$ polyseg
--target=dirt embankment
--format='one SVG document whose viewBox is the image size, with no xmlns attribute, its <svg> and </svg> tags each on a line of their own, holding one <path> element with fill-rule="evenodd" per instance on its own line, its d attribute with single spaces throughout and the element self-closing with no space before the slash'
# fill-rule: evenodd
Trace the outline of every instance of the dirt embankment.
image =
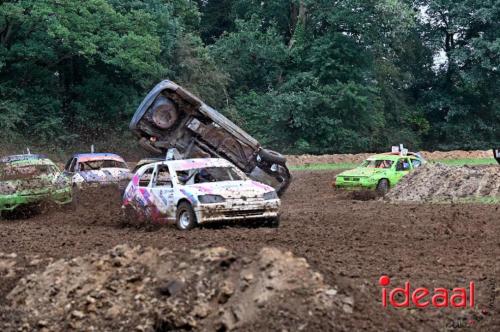
<svg viewBox="0 0 500 332">
<path fill-rule="evenodd" d="M 437 163 L 438 164 L 427 164 L 406 176 L 386 195 L 386 199 L 392 202 L 457 202 L 471 200 L 480 200 L 496 199 L 500 200 L 500 168 L 497 166 L 482 166 L 478 167 L 468 166 L 459 167 L 453 166 L 449 166 Z"/>
<path fill-rule="evenodd" d="M 303 166 L 309 164 L 319 164 L 342 163 L 360 163 L 370 156 L 377 153 L 363 153 L 359 154 L 343 154 L 321 155 L 287 155 L 288 166 Z M 423 157 L 429 160 L 465 159 L 482 158 L 492 158 L 493 155 L 491 150 L 481 151 L 483 150 L 469 151 L 463 151 L 457 150 L 455 151 L 449 151 L 445 152 L 437 151 L 433 152 L 421 151 Z"/>
<path fill-rule="evenodd" d="M 72 259 L 56 261 L 43 270 L 23 278 L 6 298 L 12 302 L 13 322 L 3 322 L 2 331 L 11 330 L 20 325 L 25 330 L 63 331 L 72 330 L 102 331 L 123 330 L 146 331 L 224 331 L 237 329 L 250 331 L 262 329 L 292 329 L 301 325 L 317 331 L 334 328 L 337 316 L 351 314 L 354 306 L 353 298 L 340 294 L 336 288 L 325 285 L 322 275 L 311 270 L 305 259 L 295 257 L 290 253 L 271 248 L 263 248 L 256 256 L 239 256 L 224 248 L 220 247 L 184 252 L 137 247 L 133 248 L 125 245 L 116 247 L 103 255 L 91 254 Z"/>
</svg>

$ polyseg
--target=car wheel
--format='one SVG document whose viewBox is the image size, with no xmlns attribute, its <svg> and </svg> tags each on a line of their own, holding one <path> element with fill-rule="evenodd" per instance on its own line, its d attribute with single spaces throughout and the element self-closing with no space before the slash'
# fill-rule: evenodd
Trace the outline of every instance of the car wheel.
<svg viewBox="0 0 500 332">
<path fill-rule="evenodd" d="M 69 206 L 70 206 L 71 209 L 76 209 L 79 203 L 81 194 L 80 192 L 80 188 L 77 186 L 79 185 L 73 185 L 72 190 L 72 200 Z"/>
<path fill-rule="evenodd" d="M 270 228 L 278 228 L 280 224 L 280 217 L 278 216 L 276 217 L 270 218 L 266 220 L 265 226 L 266 226 Z"/>
<path fill-rule="evenodd" d="M 261 160 L 272 163 L 280 164 L 282 165 L 286 163 L 286 159 L 284 156 L 277 152 L 270 150 L 265 149 L 261 149 L 259 152 L 259 156 L 263 159 Z"/>
<path fill-rule="evenodd" d="M 176 218 L 176 225 L 179 230 L 189 230 L 195 227 L 197 223 L 196 216 L 192 207 L 188 202 L 181 202 L 178 207 L 177 209 Z"/>
<path fill-rule="evenodd" d="M 379 195 L 383 196 L 388 192 L 389 188 L 389 183 L 387 179 L 382 179 L 378 182 L 376 190 Z"/>
<path fill-rule="evenodd" d="M 166 130 L 174 126 L 179 116 L 176 105 L 170 99 L 160 96 L 154 104 L 152 108 L 153 110 L 152 118 L 153 122 L 158 128 Z"/>
</svg>

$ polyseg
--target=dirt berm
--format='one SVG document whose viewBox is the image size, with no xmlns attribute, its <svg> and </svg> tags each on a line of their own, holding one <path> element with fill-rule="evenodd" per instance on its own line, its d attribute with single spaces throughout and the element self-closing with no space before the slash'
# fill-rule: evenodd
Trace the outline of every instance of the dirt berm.
<svg viewBox="0 0 500 332">
<path fill-rule="evenodd" d="M 6 299 L 10 304 L 10 320 L 0 320 L 0 331 L 31 331 L 35 330 L 52 331 L 173 331 L 226 331 L 235 329 L 249 331 L 259 330 L 263 328 L 284 331 L 301 327 L 310 331 L 333 330 L 342 315 L 351 315 L 354 304 L 352 297 L 339 293 L 336 288 L 326 285 L 321 274 L 311 270 L 305 259 L 294 257 L 291 253 L 272 248 L 263 248 L 255 256 L 239 256 L 224 248 L 220 247 L 182 252 L 120 245 L 103 254 L 90 254 L 72 259 L 62 259 L 49 264 L 45 270 L 25 276 L 9 294 Z M 16 264 L 9 258 L 8 266 L 12 267 Z"/>
<path fill-rule="evenodd" d="M 386 199 L 392 202 L 454 202 L 495 201 L 500 200 L 500 167 L 496 166 L 466 166 L 460 167 L 429 163 L 403 178 L 386 196 Z"/>
</svg>

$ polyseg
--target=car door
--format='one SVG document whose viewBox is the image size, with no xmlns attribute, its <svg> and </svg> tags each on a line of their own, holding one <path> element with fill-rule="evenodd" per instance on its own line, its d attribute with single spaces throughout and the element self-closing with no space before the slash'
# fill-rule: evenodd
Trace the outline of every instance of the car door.
<svg viewBox="0 0 500 332">
<path fill-rule="evenodd" d="M 75 175 L 74 174 L 74 170 L 76 162 L 76 158 L 71 158 L 66 164 L 65 166 L 64 173 L 69 176 Z"/>
<path fill-rule="evenodd" d="M 400 181 L 400 179 L 409 173 L 412 167 L 409 159 L 405 157 L 403 158 L 399 158 L 397 162 L 396 163 L 396 170 L 395 175 L 396 179 L 396 183 Z"/>
<path fill-rule="evenodd" d="M 164 164 L 157 164 L 155 169 L 151 183 L 150 188 L 156 210 L 158 215 L 156 216 L 159 221 L 175 220 L 174 190 L 172 179 L 168 166 Z"/>
<path fill-rule="evenodd" d="M 125 195 L 128 196 L 130 203 L 136 210 L 140 215 L 146 219 L 150 219 L 151 215 L 151 212 L 154 207 L 154 203 L 151 191 L 151 183 L 155 167 L 156 166 L 152 165 L 137 174 L 138 180 L 133 179 L 133 185 L 131 184 L 127 191 Z"/>
</svg>

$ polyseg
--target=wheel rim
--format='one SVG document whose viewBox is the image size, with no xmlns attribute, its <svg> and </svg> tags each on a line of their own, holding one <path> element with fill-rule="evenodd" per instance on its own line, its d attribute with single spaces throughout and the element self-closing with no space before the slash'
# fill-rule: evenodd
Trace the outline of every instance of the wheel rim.
<svg viewBox="0 0 500 332">
<path fill-rule="evenodd" d="M 181 214 L 179 219 L 181 228 L 185 229 L 189 227 L 190 223 L 190 217 L 188 212 L 187 211 L 183 211 Z"/>
</svg>

